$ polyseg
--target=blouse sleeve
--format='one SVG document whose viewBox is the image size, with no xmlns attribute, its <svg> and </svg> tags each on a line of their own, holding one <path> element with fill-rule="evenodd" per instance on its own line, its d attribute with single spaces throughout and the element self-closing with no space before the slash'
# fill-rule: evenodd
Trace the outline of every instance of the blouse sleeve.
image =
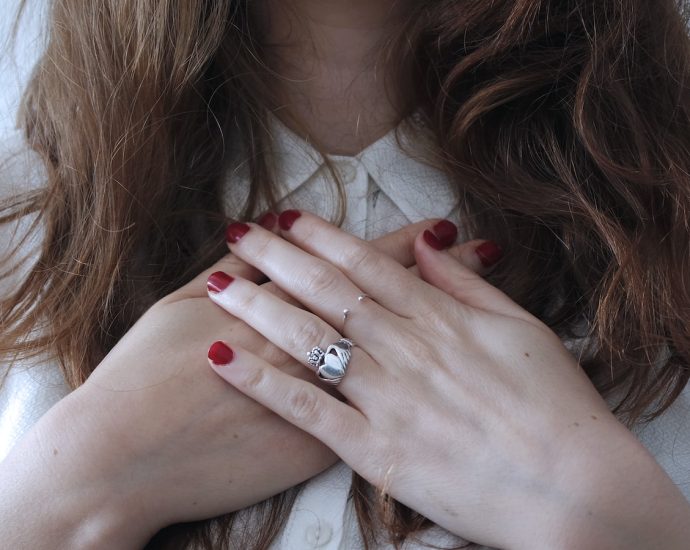
<svg viewBox="0 0 690 550">
<path fill-rule="evenodd" d="M 663 414 L 647 424 L 637 424 L 632 431 L 641 442 L 650 452 L 690 503 L 690 383 L 685 386 L 683 391 L 667 410 Z"/>
</svg>

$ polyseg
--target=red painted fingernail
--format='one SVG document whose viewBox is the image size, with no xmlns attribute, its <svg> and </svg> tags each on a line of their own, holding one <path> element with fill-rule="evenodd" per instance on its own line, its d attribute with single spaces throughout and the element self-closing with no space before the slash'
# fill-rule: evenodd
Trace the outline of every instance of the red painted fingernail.
<svg viewBox="0 0 690 550">
<path fill-rule="evenodd" d="M 244 223 L 236 222 L 229 225 L 226 230 L 226 240 L 231 243 L 236 243 L 241 238 L 250 230 L 250 226 Z"/>
<path fill-rule="evenodd" d="M 432 231 L 445 248 L 452 246 L 455 242 L 458 234 L 458 230 L 456 225 L 448 220 L 442 220 L 432 227 Z"/>
<path fill-rule="evenodd" d="M 208 358 L 216 365 L 227 365 L 234 359 L 234 351 L 222 341 L 215 341 L 210 347 L 208 351 Z"/>
<path fill-rule="evenodd" d="M 220 292 L 226 288 L 234 279 L 234 278 L 222 271 L 218 271 L 213 273 L 208 277 L 207 282 L 207 289 L 211 292 L 215 293 Z"/>
<path fill-rule="evenodd" d="M 427 244 L 436 250 L 443 250 L 445 247 L 443 243 L 429 230 L 425 230 L 423 234 L 424 239 Z"/>
<path fill-rule="evenodd" d="M 490 267 L 500 260 L 503 254 L 502 248 L 492 241 L 486 241 L 477 247 L 475 251 L 484 267 Z"/>
<path fill-rule="evenodd" d="M 258 224 L 268 230 L 272 230 L 275 225 L 278 218 L 274 213 L 269 211 L 259 218 Z"/>
<path fill-rule="evenodd" d="M 296 219 L 298 219 L 302 214 L 297 210 L 284 210 L 280 215 L 278 219 L 281 229 L 285 230 L 289 230 L 292 226 Z"/>
</svg>

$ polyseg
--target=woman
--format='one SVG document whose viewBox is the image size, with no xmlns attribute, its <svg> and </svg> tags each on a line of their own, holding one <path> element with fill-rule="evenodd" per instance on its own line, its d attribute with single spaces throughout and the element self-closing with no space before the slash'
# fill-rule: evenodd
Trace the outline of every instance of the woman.
<svg viewBox="0 0 690 550">
<path fill-rule="evenodd" d="M 58 403 L 20 440 L 0 468 L 2 535 L 11 547 L 270 547 L 384 547 L 388 543 L 460 545 L 466 540 L 499 548 L 683 548 L 688 538 L 689 504 L 670 476 L 628 430 L 671 409 L 687 385 L 690 339 L 687 328 L 690 182 L 686 27 L 675 3 L 575 1 L 447 2 L 115 2 L 92 5 L 63 0 L 53 4 L 49 45 L 26 94 L 23 121 L 29 142 L 46 166 L 46 186 L 6 205 L 6 223 L 30 214 L 45 238 L 28 274 L 3 302 L 3 353 L 54 357 L 74 391 Z M 306 355 L 338 342 L 342 381 L 326 386 L 307 369 Z M 446 215 L 461 224 L 467 241 L 446 255 L 457 234 Z M 297 533 L 303 513 L 317 515 L 316 529 Z M 353 468 L 350 504 L 342 482 Z M 305 211 L 311 209 L 348 229 L 344 231 Z M 41 497 L 59 495 L 59 508 Z M 25 519 L 40 516 L 27 533 Z"/>
</svg>

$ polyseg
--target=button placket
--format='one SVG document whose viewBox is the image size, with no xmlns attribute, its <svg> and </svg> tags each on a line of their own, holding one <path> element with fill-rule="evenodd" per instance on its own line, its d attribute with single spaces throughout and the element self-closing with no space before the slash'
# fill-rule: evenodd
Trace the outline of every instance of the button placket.
<svg viewBox="0 0 690 550">
<path fill-rule="evenodd" d="M 285 532 L 279 543 L 272 550 L 312 549 L 317 550 L 336 550 L 339 546 L 343 533 L 343 522 L 352 472 L 346 464 L 339 462 L 313 478 L 304 486 L 293 507 L 292 512 L 285 527 Z"/>
<path fill-rule="evenodd" d="M 354 159 L 339 159 L 335 161 L 335 163 L 338 173 L 343 183 L 346 185 L 352 184 L 357 178 L 358 172 L 358 162 Z"/>
<path fill-rule="evenodd" d="M 348 219 L 342 228 L 360 238 L 366 238 L 367 228 L 367 207 L 368 173 L 365 167 L 360 163 L 358 159 L 354 158 L 340 158 L 334 159 L 335 166 L 345 187 L 347 214 Z"/>
<path fill-rule="evenodd" d="M 326 545 L 331 541 L 333 534 L 333 528 L 329 523 L 321 519 L 317 519 L 317 522 L 306 527 L 305 532 L 305 540 L 312 548 L 320 548 Z"/>
</svg>

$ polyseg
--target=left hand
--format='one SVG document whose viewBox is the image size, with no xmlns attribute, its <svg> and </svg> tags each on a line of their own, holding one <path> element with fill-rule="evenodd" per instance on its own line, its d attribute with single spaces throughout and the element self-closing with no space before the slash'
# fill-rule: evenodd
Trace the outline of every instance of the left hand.
<svg viewBox="0 0 690 550">
<path fill-rule="evenodd" d="M 420 279 L 372 246 L 307 213 L 302 213 L 281 238 L 256 225 L 229 247 L 233 253 L 255 267 L 312 312 L 285 303 L 252 282 L 239 278 L 211 299 L 304 364 L 313 346 L 324 348 L 345 336 L 356 342 L 347 374 L 338 388 L 348 402 L 342 402 L 316 386 L 286 374 L 232 342 L 233 358 L 226 365 L 211 364 L 223 378 L 241 391 L 320 440 L 371 483 L 448 530 L 476 542 L 502 548 L 533 547 L 540 538 L 544 547 L 557 547 L 557 531 L 568 521 L 587 519 L 592 492 L 597 493 L 598 471 L 607 479 L 626 452 L 638 457 L 641 446 L 610 412 L 606 404 L 560 339 L 544 324 L 446 253 L 433 248 L 421 234 L 414 244 Z M 343 309 L 351 311 L 343 327 Z"/>
</svg>

